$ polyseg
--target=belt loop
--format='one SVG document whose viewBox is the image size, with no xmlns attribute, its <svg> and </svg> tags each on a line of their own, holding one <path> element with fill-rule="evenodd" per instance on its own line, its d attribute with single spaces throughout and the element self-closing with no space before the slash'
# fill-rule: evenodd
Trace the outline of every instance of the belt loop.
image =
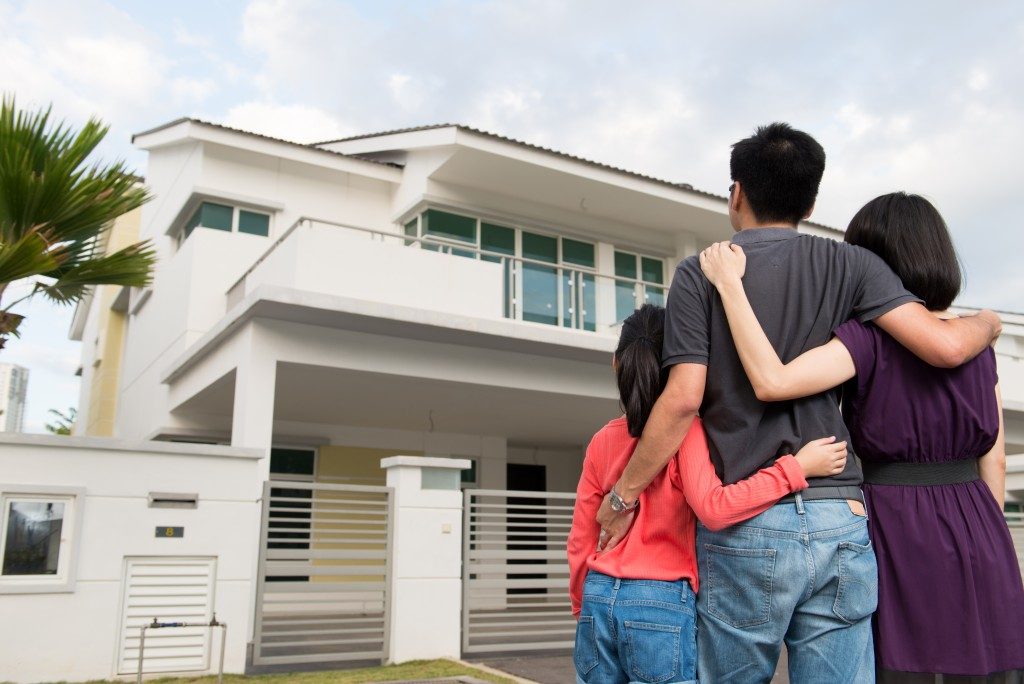
<svg viewBox="0 0 1024 684">
<path fill-rule="evenodd" d="M 799 492 L 794 495 L 794 497 L 797 513 L 801 515 L 805 514 L 804 502 L 802 496 Z"/>
<path fill-rule="evenodd" d="M 614 582 L 613 589 L 617 591 L 620 588 L 621 580 L 620 578 L 616 578 Z"/>
</svg>

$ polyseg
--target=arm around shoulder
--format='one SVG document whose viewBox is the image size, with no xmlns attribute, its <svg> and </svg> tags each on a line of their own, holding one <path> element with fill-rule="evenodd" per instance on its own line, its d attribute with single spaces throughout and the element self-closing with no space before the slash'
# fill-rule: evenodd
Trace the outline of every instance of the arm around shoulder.
<svg viewBox="0 0 1024 684">
<path fill-rule="evenodd" d="M 874 322 L 914 354 L 930 365 L 942 368 L 954 368 L 974 358 L 993 342 L 1000 335 L 1002 325 L 998 315 L 986 309 L 977 315 L 945 320 L 938 318 L 919 303 L 906 303 L 878 317 Z"/>
</svg>

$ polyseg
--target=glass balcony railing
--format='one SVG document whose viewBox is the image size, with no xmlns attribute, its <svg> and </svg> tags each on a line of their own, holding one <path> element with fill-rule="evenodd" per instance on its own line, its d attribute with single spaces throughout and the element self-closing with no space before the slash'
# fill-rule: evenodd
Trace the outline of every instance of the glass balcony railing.
<svg viewBox="0 0 1024 684">
<path fill-rule="evenodd" d="M 258 280 L 262 282 L 274 269 L 261 270 L 261 264 L 279 258 L 280 247 L 287 241 L 306 238 L 321 251 L 336 254 L 335 259 L 356 258 L 353 237 L 380 244 L 480 262 L 479 268 L 452 264 L 444 273 L 449 293 L 475 288 L 477 296 L 501 298 L 486 309 L 496 317 L 591 332 L 608 332 L 643 303 L 665 305 L 666 284 L 599 273 L 596 269 L 571 266 L 495 252 L 434 236 L 419 237 L 375 230 L 328 221 L 301 219 L 285 232 L 228 291 L 228 308 L 239 302 Z M 396 274 L 389 275 L 388 253 L 364 253 L 359 258 L 383 260 L 379 267 L 368 270 L 392 281 Z M 437 273 L 438 266 L 419 262 L 417 270 L 423 273 Z M 372 282 L 365 282 L 360 289 L 366 292 L 379 291 Z M 433 285 L 420 278 L 419 287 L 428 288 Z M 452 284 L 451 278 L 463 277 L 464 281 Z"/>
</svg>

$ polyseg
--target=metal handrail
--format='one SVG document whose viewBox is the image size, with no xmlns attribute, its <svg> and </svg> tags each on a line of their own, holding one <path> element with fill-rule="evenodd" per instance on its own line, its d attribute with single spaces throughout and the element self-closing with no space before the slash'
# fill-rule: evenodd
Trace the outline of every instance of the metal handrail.
<svg viewBox="0 0 1024 684">
<path fill-rule="evenodd" d="M 435 236 L 412 236 L 402 233 L 370 228 L 323 219 L 303 217 L 298 219 L 229 287 L 226 293 L 229 307 L 242 299 L 237 289 L 243 287 L 247 277 L 299 228 L 305 226 L 310 228 L 317 224 L 354 231 L 366 235 L 372 240 L 399 242 L 404 245 L 456 256 L 468 256 L 494 262 L 503 267 L 505 284 L 504 317 L 519 320 L 526 314 L 522 290 L 524 274 L 528 267 L 542 268 L 554 274 L 561 284 L 557 288 L 557 310 L 552 314 L 559 325 L 575 329 L 586 329 L 589 324 L 597 325 L 597 311 L 588 319 L 584 299 L 588 278 L 596 285 L 599 281 L 603 286 L 626 286 L 632 288 L 633 303 L 638 306 L 644 303 L 652 289 L 664 297 L 669 285 L 639 278 L 632 278 L 601 273 L 594 268 L 573 264 L 557 263 L 497 252 Z"/>
<path fill-rule="evenodd" d="M 601 273 L 595 269 L 579 265 L 570 265 L 550 262 L 496 252 L 438 237 L 411 236 L 399 233 L 353 225 L 320 218 L 300 217 L 278 238 L 268 248 L 228 289 L 229 291 L 241 283 L 274 251 L 295 231 L 303 224 L 311 226 L 315 223 L 366 233 L 372 237 L 380 237 L 382 242 L 389 238 L 399 242 L 433 245 L 437 245 L 472 253 L 481 256 L 487 256 L 518 263 L 538 265 L 543 267 L 576 271 L 620 282 L 667 289 L 669 285 L 639 278 L 632 278 Z"/>
</svg>

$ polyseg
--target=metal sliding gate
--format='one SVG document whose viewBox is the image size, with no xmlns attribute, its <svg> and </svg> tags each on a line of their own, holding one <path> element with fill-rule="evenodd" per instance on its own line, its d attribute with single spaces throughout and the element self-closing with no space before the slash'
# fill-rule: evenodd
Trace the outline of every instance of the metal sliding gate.
<svg viewBox="0 0 1024 684">
<path fill-rule="evenodd" d="M 347 661 L 383 661 L 387 656 L 388 611 L 392 524 L 392 493 L 389 488 L 282 481 L 270 481 L 264 487 L 261 539 L 252 665 L 257 666 L 291 664 L 326 664 Z"/>
<path fill-rule="evenodd" d="M 571 525 L 575 494 L 474 489 L 464 491 L 462 649 L 464 654 L 567 651 L 573 647 L 576 622 L 572 617 L 568 593 L 568 568 L 566 544 Z"/>
</svg>

